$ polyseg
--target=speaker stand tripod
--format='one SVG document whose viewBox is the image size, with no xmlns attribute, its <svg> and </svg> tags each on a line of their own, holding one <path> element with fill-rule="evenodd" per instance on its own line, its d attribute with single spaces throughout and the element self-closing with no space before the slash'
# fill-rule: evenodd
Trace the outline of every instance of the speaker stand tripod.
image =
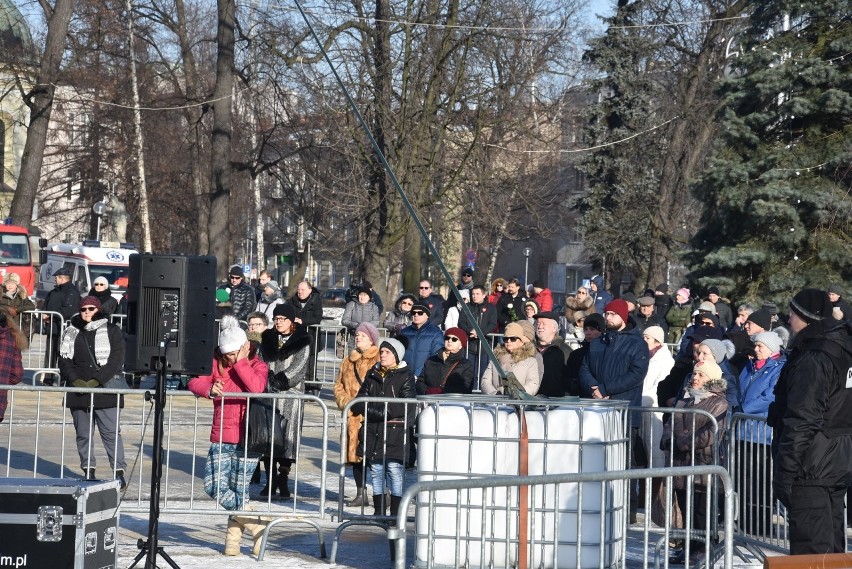
<svg viewBox="0 0 852 569">
<path fill-rule="evenodd" d="M 163 442 L 165 395 L 165 388 L 167 361 L 166 357 L 162 356 L 157 358 L 156 388 L 154 398 L 154 427 L 152 457 L 152 467 L 149 514 L 148 533 L 146 542 L 141 539 L 138 542 L 139 552 L 128 569 L 132 569 L 144 556 L 146 559 L 144 569 L 157 569 L 157 554 L 173 569 L 181 569 L 177 565 L 158 543 L 158 528 L 160 501 L 160 494 L 163 460 Z M 146 393 L 146 399 L 150 399 L 150 393 Z"/>
</svg>

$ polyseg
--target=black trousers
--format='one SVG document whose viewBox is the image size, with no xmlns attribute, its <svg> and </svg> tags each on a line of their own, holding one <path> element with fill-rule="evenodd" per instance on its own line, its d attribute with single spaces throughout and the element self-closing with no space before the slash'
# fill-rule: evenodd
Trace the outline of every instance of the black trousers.
<svg viewBox="0 0 852 569">
<path fill-rule="evenodd" d="M 788 512 L 788 518 L 790 533 L 790 555 L 837 553 L 844 553 L 846 544 L 846 522 L 844 512 L 844 498 L 848 487 L 804 486 L 793 485 Z"/>
</svg>

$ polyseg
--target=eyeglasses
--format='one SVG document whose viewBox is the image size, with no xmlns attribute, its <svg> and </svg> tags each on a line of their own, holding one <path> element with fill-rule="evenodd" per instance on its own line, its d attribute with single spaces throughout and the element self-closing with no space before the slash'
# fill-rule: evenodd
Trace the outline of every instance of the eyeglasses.
<svg viewBox="0 0 852 569">
<path fill-rule="evenodd" d="M 400 304 L 400 305 L 413 306 L 413 302 L 409 301 L 402 301 Z"/>
<path fill-rule="evenodd" d="M 576 322 L 576 324 L 581 325 L 585 322 L 585 319 L 577 319 Z"/>
<path fill-rule="evenodd" d="M 419 289 L 422 290 L 427 290 L 431 288 L 430 286 L 420 286 Z"/>
<path fill-rule="evenodd" d="M 504 340 L 504 342 L 515 342 L 520 341 L 520 338 L 518 337 L 505 337 Z"/>
<path fill-rule="evenodd" d="M 280 323 L 285 321 L 289 319 L 285 317 L 276 317 L 272 320 L 275 321 L 273 322 Z"/>
<path fill-rule="evenodd" d="M 424 315 L 425 315 L 425 312 L 420 310 L 415 310 L 411 311 L 411 314 L 415 316 Z"/>
<path fill-rule="evenodd" d="M 580 295 L 585 295 L 588 294 L 584 291 L 579 291 L 575 294 Z"/>
<path fill-rule="evenodd" d="M 80 310 L 81 314 L 83 312 L 93 312 L 97 310 L 97 308 L 93 306 L 87 306 L 85 307 L 81 307 Z"/>
<path fill-rule="evenodd" d="M 444 339 L 445 341 L 449 341 L 455 343 L 455 342 L 459 342 L 459 340 L 457 337 L 451 336 L 445 336 Z"/>
<path fill-rule="evenodd" d="M 250 322 L 248 325 L 249 328 L 257 328 L 264 327 L 266 326 L 262 323 L 264 322 Z"/>
</svg>

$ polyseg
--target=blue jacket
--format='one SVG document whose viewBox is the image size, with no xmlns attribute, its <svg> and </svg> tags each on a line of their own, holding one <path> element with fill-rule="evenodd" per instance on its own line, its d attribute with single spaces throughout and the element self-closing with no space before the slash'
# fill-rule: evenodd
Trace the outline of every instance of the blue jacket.
<svg viewBox="0 0 852 569">
<path fill-rule="evenodd" d="M 597 292 L 590 295 L 593 299 L 596 312 L 602 315 L 604 314 L 606 305 L 613 300 L 612 295 L 605 289 L 603 276 L 595 276 L 592 280 L 597 287 Z M 640 338 L 641 340 L 641 333 Z"/>
<path fill-rule="evenodd" d="M 626 328 L 620 332 L 608 331 L 598 338 L 589 342 L 589 350 L 581 365 L 579 381 L 582 397 L 591 397 L 591 387 L 597 385 L 601 394 L 610 398 L 629 401 L 631 406 L 641 407 L 643 386 L 649 363 L 649 350 L 633 317 L 629 316 Z"/>
<path fill-rule="evenodd" d="M 404 360 L 411 369 L 413 374 L 418 378 L 421 374 L 426 360 L 433 355 L 439 350 L 443 348 L 443 332 L 436 326 L 430 322 L 426 322 L 419 330 L 413 324 L 403 328 L 398 335 L 402 337 L 408 342 L 405 348 Z"/>
<path fill-rule="evenodd" d="M 748 414 L 766 416 L 770 405 L 775 399 L 774 389 L 786 361 L 786 357 L 783 353 L 777 358 L 769 358 L 760 370 L 755 370 L 755 360 L 749 360 L 739 377 L 739 411 Z M 738 434 L 738 440 L 746 440 L 767 445 L 771 443 L 771 429 L 766 425 L 757 425 L 750 421 L 746 421 L 741 424 Z"/>
</svg>

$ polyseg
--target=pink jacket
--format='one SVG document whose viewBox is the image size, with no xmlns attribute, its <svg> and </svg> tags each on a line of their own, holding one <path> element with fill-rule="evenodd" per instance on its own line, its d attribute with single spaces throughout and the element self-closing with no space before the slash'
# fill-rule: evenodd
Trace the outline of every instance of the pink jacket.
<svg viewBox="0 0 852 569">
<path fill-rule="evenodd" d="M 211 389 L 217 379 L 222 378 L 224 383 L 223 391 L 227 393 L 243 392 L 256 393 L 263 393 L 266 389 L 268 373 L 268 366 L 256 354 L 238 362 L 232 367 L 223 369 L 218 360 L 214 361 L 212 375 L 196 377 L 188 382 L 188 389 L 200 397 L 208 397 Z M 221 434 L 221 443 L 239 443 L 243 440 L 246 420 L 246 398 L 225 398 L 223 406 L 221 397 L 215 397 L 214 402 L 214 413 L 210 439 L 212 443 L 219 443 Z"/>
</svg>

